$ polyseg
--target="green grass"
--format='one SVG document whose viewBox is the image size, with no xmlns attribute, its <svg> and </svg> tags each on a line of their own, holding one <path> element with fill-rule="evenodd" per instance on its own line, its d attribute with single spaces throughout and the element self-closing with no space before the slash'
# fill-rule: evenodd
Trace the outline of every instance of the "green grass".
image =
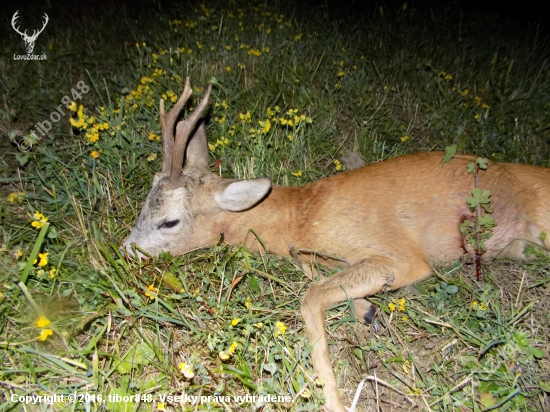
<svg viewBox="0 0 550 412">
<path fill-rule="evenodd" d="M 223 176 L 240 178 L 270 176 L 276 185 L 299 185 L 343 171 L 350 153 L 362 156 L 368 164 L 403 154 L 458 145 L 460 151 L 480 154 L 499 161 L 523 162 L 550 166 L 549 70 L 545 55 L 545 37 L 535 25 L 519 30 L 489 18 L 451 11 L 396 7 L 370 12 L 290 5 L 283 2 L 249 4 L 236 1 L 154 10 L 155 3 L 138 3 L 133 10 L 110 5 L 103 20 L 92 6 L 62 10 L 37 40 L 35 54 L 47 53 L 47 62 L 13 61 L 12 54 L 24 54 L 23 41 L 8 27 L 0 67 L 0 82 L 4 99 L 0 114 L 1 153 L 0 174 L 0 387 L 0 411 L 22 409 L 10 396 L 65 394 L 65 403 L 26 406 L 27 410 L 97 410 L 105 398 L 140 394 L 142 401 L 107 403 L 110 411 L 157 410 L 163 394 L 213 397 L 199 405 L 168 403 L 165 410 L 319 410 L 323 400 L 313 376 L 299 305 L 310 280 L 287 258 L 250 252 L 238 246 L 220 245 L 179 257 L 162 255 L 140 265 L 120 259 L 117 249 L 133 226 L 161 159 L 158 100 L 181 94 L 184 76 L 191 76 L 196 104 L 210 81 L 214 86 L 208 130 L 212 163 Z M 484 265 L 484 282 L 476 282 L 472 266 L 458 263 L 438 270 L 435 277 L 412 288 L 369 298 L 381 309 L 381 332 L 356 324 L 345 302 L 327 314 L 334 366 L 346 404 L 350 405 L 359 383 L 367 378 L 356 410 L 423 410 L 444 411 L 467 410 L 541 411 L 550 409 L 548 259 L 527 263 L 502 262 Z M 71 127 L 70 116 L 78 122 L 78 113 L 69 111 L 42 140 L 34 142 L 28 133 L 36 123 L 45 121 L 71 90 L 82 80 L 90 89 L 77 100 L 88 128 Z M 289 395 L 282 402 L 237 404 L 232 396 Z M 91 142 L 90 116 L 109 127 L 97 131 L 97 141 Z M 36 211 L 49 219 L 41 231 L 30 225 Z M 87 402 L 67 402 L 68 394 L 91 395 Z M 186 377 L 178 365 L 191 365 L 194 377 Z M 23 152 L 16 143 L 26 139 L 33 149 Z M 51 322 L 45 329 L 35 324 L 41 315 Z M 8 202 L 9 193 L 24 193 L 18 201 Z M 54 333 L 44 341 L 37 339 L 46 328 Z"/>
</svg>

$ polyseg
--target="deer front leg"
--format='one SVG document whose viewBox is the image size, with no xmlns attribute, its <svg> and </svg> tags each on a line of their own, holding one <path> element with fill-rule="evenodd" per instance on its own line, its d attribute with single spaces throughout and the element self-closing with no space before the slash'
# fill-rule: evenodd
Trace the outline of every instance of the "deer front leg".
<svg viewBox="0 0 550 412">
<path fill-rule="evenodd" d="M 422 254 L 417 258 L 413 257 L 406 262 L 388 257 L 372 257 L 362 261 L 336 275 L 318 282 L 311 285 L 304 297 L 301 308 L 301 313 L 304 320 L 310 345 L 312 345 L 312 360 L 314 372 L 324 381 L 324 392 L 326 400 L 326 409 L 333 412 L 346 412 L 344 405 L 340 397 L 336 381 L 331 364 L 324 318 L 324 311 L 332 305 L 350 298 L 356 299 L 371 295 L 383 290 L 392 290 L 426 277 L 430 274 L 431 270 Z"/>
</svg>

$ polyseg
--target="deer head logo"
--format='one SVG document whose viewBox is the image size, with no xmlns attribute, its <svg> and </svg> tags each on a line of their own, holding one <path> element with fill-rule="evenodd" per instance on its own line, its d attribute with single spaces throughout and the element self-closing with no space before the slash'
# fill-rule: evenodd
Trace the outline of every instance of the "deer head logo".
<svg viewBox="0 0 550 412">
<path fill-rule="evenodd" d="M 16 11 L 12 18 L 12 21 L 11 21 L 13 29 L 19 34 L 20 34 L 25 43 L 25 46 L 27 50 L 27 54 L 32 54 L 35 44 L 35 42 L 38 36 L 45 28 L 49 20 L 48 14 L 44 13 L 44 22 L 42 28 L 39 30 L 34 30 L 31 36 L 27 35 L 26 29 L 24 32 L 21 32 L 17 24 L 18 15 L 19 11 Z"/>
</svg>

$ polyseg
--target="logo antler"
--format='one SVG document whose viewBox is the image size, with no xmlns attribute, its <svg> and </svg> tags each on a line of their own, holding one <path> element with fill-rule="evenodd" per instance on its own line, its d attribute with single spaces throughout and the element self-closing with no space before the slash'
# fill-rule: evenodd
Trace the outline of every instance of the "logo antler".
<svg viewBox="0 0 550 412">
<path fill-rule="evenodd" d="M 23 32 L 20 31 L 19 27 L 16 26 L 19 15 L 18 16 L 19 11 L 16 11 L 12 18 L 12 21 L 11 21 L 13 29 L 19 34 L 20 34 L 25 43 L 25 45 L 28 54 L 31 54 L 34 48 L 35 42 L 38 36 L 45 28 L 49 20 L 48 14 L 44 13 L 44 22 L 42 28 L 39 30 L 34 30 L 31 36 L 27 35 L 26 30 Z"/>
</svg>

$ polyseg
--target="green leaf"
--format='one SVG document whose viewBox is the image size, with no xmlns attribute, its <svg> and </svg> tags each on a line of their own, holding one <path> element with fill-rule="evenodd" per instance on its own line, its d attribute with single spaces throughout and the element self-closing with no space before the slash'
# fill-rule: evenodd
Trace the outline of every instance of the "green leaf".
<svg viewBox="0 0 550 412">
<path fill-rule="evenodd" d="M 263 365 L 263 369 L 267 371 L 272 375 L 274 375 L 275 374 L 277 370 L 277 365 L 273 362 L 271 362 Z"/>
<path fill-rule="evenodd" d="M 478 219 L 478 224 L 487 228 L 488 227 L 492 227 L 496 225 L 496 220 L 495 222 L 494 218 L 487 214 L 482 214 Z"/>
<path fill-rule="evenodd" d="M 480 168 L 481 169 L 485 170 L 487 169 L 489 160 L 486 158 L 484 158 L 478 157 L 476 161 L 476 162 Z"/>
<path fill-rule="evenodd" d="M 180 280 L 171 273 L 169 272 L 165 272 L 162 279 L 162 282 L 167 285 L 171 288 L 178 291 L 182 291 L 184 288 Z"/>
<path fill-rule="evenodd" d="M 472 162 L 467 165 L 467 173 L 471 174 L 475 172 L 475 163 Z"/>
<path fill-rule="evenodd" d="M 445 288 L 445 289 L 447 293 L 452 295 L 457 293 L 458 291 L 458 287 L 455 285 L 450 285 Z"/>
<path fill-rule="evenodd" d="M 497 402 L 492 393 L 483 393 L 479 395 L 481 404 L 486 408 L 489 407 L 496 405 Z"/>
<path fill-rule="evenodd" d="M 117 369 L 119 373 L 124 374 L 130 373 L 131 370 L 139 365 L 148 365 L 152 359 L 153 360 L 155 356 L 154 352 L 147 343 L 142 342 L 134 348 L 129 351 L 124 357 L 122 361 L 118 366 Z"/>
<path fill-rule="evenodd" d="M 47 237 L 50 239 L 56 239 L 58 235 L 58 233 L 54 226 L 50 226 L 50 230 L 48 232 Z"/>
<path fill-rule="evenodd" d="M 539 381 L 538 383 L 540 388 L 545 392 L 548 393 L 550 393 L 550 381 Z"/>
<path fill-rule="evenodd" d="M 535 358 L 540 359 L 544 358 L 546 355 L 545 351 L 542 350 L 538 348 L 536 348 L 532 347 L 534 348 L 529 348 L 529 351 Z"/>
<path fill-rule="evenodd" d="M 251 291 L 256 295 L 258 295 L 260 292 L 260 287 L 256 276 L 252 275 L 249 275 L 248 278 L 248 285 Z"/>
<path fill-rule="evenodd" d="M 473 197 L 468 197 L 466 201 L 469 206 L 471 209 L 475 209 L 479 203 L 479 198 Z"/>
<path fill-rule="evenodd" d="M 444 157 L 442 161 L 442 165 L 444 165 L 450 162 L 454 156 L 456 152 L 457 147 L 456 144 L 452 144 L 454 145 L 448 146 L 446 148 Z"/>
<path fill-rule="evenodd" d="M 16 159 L 20 165 L 20 166 L 24 166 L 29 160 L 29 155 L 26 153 L 16 153 L 15 155 Z"/>
<path fill-rule="evenodd" d="M 490 203 L 490 198 L 491 194 L 492 194 L 490 190 L 484 190 L 481 195 L 480 198 L 481 203 L 486 204 Z"/>
<path fill-rule="evenodd" d="M 513 335 L 514 339 L 518 345 L 525 348 L 525 347 L 529 346 L 529 341 L 527 338 L 526 334 L 521 332 L 514 332 Z"/>
</svg>

